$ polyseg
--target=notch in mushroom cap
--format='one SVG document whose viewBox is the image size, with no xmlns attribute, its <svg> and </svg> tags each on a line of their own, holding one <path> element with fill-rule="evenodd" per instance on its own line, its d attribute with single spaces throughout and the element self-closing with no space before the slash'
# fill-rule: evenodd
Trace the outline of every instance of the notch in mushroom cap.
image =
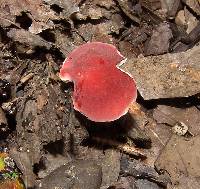
<svg viewBox="0 0 200 189">
<path fill-rule="evenodd" d="M 80 46 L 71 52 L 68 56 L 64 62 L 60 71 L 60 78 L 65 81 L 68 80 L 74 82 L 73 104 L 75 109 L 87 117 L 91 120 L 97 122 L 107 122 L 116 120 L 122 116 L 127 113 L 129 105 L 136 100 L 137 95 L 137 91 L 136 87 L 135 82 L 131 76 L 126 73 L 122 71 L 117 67 L 124 59 L 124 58 L 116 48 L 112 45 L 104 43 L 98 42 L 91 42 Z"/>
</svg>

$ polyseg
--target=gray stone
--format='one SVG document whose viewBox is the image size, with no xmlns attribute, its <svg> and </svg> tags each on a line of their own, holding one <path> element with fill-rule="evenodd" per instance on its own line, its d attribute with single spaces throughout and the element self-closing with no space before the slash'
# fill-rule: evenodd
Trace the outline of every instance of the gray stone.
<svg viewBox="0 0 200 189">
<path fill-rule="evenodd" d="M 195 107 L 194 107 L 184 108 L 186 109 L 174 107 L 163 105 L 158 105 L 158 107 L 154 110 L 153 115 L 154 119 L 158 122 L 156 123 L 163 123 L 168 125 L 169 126 L 173 127 L 178 124 L 178 125 L 182 125 L 184 128 L 181 129 L 186 130 L 187 130 L 186 127 L 188 127 L 190 133 L 194 136 L 200 134 L 200 111 Z"/>
<path fill-rule="evenodd" d="M 97 165 L 95 161 L 90 161 L 76 160 L 78 161 L 70 162 L 69 164 L 62 166 L 54 171 L 42 180 L 40 184 L 39 183 L 39 188 L 46 189 L 53 189 L 57 188 L 62 189 L 91 189 L 99 189 L 101 185 L 102 173 L 101 167 Z"/>
<path fill-rule="evenodd" d="M 145 44 L 145 55 L 156 55 L 163 54 L 168 52 L 170 39 L 172 38 L 172 32 L 169 26 L 169 24 L 165 23 L 161 23 L 160 25 L 153 30 L 153 33 L 151 37 L 149 42 Z"/>
<path fill-rule="evenodd" d="M 187 7 L 186 6 L 184 10 L 185 12 L 185 16 L 187 28 L 186 32 L 189 34 L 198 24 L 198 21 L 196 17 L 189 11 Z"/>
<path fill-rule="evenodd" d="M 102 186 L 107 186 L 107 188 L 114 183 L 116 183 L 118 179 L 120 170 L 120 156 L 121 158 L 120 152 L 115 150 L 116 149 L 107 149 L 105 152 L 105 157 L 102 163 L 102 171 L 103 175 L 102 180 Z"/>
<path fill-rule="evenodd" d="M 198 178 L 199 176 L 200 178 L 200 149 L 199 147 L 200 143 L 200 139 L 199 135 L 195 137 L 194 137 L 187 141 L 184 137 L 173 135 L 165 147 L 162 151 L 155 163 L 155 166 L 157 170 L 166 170 L 170 175 L 171 179 L 174 184 L 180 181 L 181 178 L 185 177 L 189 177 L 189 176 Z"/>
<path fill-rule="evenodd" d="M 121 163 L 121 169 L 120 174 L 124 175 L 125 176 L 130 175 L 128 176 L 132 176 L 135 178 L 143 178 L 148 179 L 148 180 L 163 186 L 165 188 L 170 181 L 170 180 L 168 176 L 163 174 L 159 175 L 154 168 L 154 167 L 149 166 L 136 160 L 130 160 L 125 157 L 123 157 Z"/>
<path fill-rule="evenodd" d="M 124 64 L 119 67 L 126 72 L 130 73 L 136 81 L 137 88 L 141 95 L 145 100 L 164 98 L 186 97 L 200 93 L 200 46 L 196 46 L 191 49 L 185 52 L 155 56 L 152 56 L 140 58 L 134 58 L 130 59 Z"/>
<path fill-rule="evenodd" d="M 175 16 L 180 6 L 181 1 L 179 0 L 164 0 L 167 10 L 167 14 L 170 19 L 176 18 L 175 17 Z"/>
<path fill-rule="evenodd" d="M 186 0 L 186 2 L 185 2 L 193 11 L 199 15 L 200 15 L 200 5 L 198 1 L 196 0 Z"/>
<path fill-rule="evenodd" d="M 180 26 L 185 26 L 186 24 L 185 11 L 184 10 L 180 10 L 177 14 L 175 19 L 175 23 Z"/>
<path fill-rule="evenodd" d="M 160 187 L 156 184 L 147 180 L 144 179 L 140 179 L 136 181 L 135 185 L 137 189 L 160 189 Z"/>
<path fill-rule="evenodd" d="M 39 179 L 40 178 L 43 178 L 50 174 L 52 172 L 59 167 L 68 163 L 71 161 L 71 157 L 70 156 L 66 157 L 63 156 L 58 154 L 55 156 L 51 154 L 45 154 L 44 159 L 45 157 L 45 169 L 40 170 L 38 174 Z"/>
</svg>

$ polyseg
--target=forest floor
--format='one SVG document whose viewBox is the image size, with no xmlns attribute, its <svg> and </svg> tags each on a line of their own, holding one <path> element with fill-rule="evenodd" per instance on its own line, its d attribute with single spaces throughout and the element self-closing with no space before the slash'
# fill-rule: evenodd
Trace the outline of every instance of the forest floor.
<svg viewBox="0 0 200 189">
<path fill-rule="evenodd" d="M 141 189 L 198 189 L 200 185 L 200 34 L 200 0 L 194 0 L 92 0 L 67 0 L 63 1 L 53 0 L 1 0 L 0 7 L 0 151 L 0 189 L 21 189 L 25 188 L 30 189 L 38 188 L 45 189 Z M 64 60 L 72 50 L 80 45 L 92 41 L 98 41 L 113 44 L 127 60 L 122 69 L 130 73 L 136 82 L 138 93 L 137 102 L 130 105 L 129 113 L 115 121 L 107 123 L 99 123 L 93 122 L 74 110 L 71 98 L 73 91 L 73 83 L 61 81 L 58 74 Z"/>
</svg>

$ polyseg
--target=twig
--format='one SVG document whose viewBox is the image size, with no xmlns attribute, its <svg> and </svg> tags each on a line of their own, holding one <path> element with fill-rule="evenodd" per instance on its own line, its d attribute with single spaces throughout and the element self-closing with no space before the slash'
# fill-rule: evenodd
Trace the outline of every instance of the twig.
<svg viewBox="0 0 200 189">
<path fill-rule="evenodd" d="M 129 154 L 132 155 L 144 158 L 146 158 L 146 154 L 140 149 L 133 146 L 131 146 L 127 144 L 120 143 L 120 142 L 109 139 L 93 136 L 92 139 L 93 140 L 104 145 L 108 145 L 114 147 L 119 150 L 121 151 Z"/>
</svg>

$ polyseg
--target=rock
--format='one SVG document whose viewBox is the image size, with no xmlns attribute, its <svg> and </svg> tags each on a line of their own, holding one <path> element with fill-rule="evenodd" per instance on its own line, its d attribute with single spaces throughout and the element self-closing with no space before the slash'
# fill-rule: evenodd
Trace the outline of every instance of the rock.
<svg viewBox="0 0 200 189">
<path fill-rule="evenodd" d="M 22 44 L 28 44 L 34 48 L 38 46 L 41 47 L 46 47 L 47 49 L 51 49 L 50 48 L 52 44 L 48 42 L 39 36 L 31 33 L 32 32 L 29 32 L 23 29 L 12 29 L 8 32 L 8 36 L 14 40 L 14 41 L 19 42 Z"/>
<path fill-rule="evenodd" d="M 120 177 L 119 180 L 115 186 L 115 189 L 136 189 L 135 185 L 134 184 L 135 179 L 133 177 L 129 176 L 125 177 Z"/>
<path fill-rule="evenodd" d="M 188 5 L 196 14 L 200 15 L 200 4 L 196 1 L 198 0 L 187 0 L 185 1 L 186 5 Z"/>
<path fill-rule="evenodd" d="M 196 177 L 196 178 L 200 176 L 200 147 L 199 149 L 200 141 L 200 137 L 199 135 L 190 139 L 191 140 L 186 140 L 182 137 L 177 136 L 173 135 L 163 150 L 155 163 L 155 166 L 157 170 L 165 170 L 169 173 L 172 180 L 172 183 L 175 183 L 180 182 L 181 177 Z"/>
<path fill-rule="evenodd" d="M 132 176 L 135 178 L 144 178 L 150 181 L 157 183 L 162 186 L 166 187 L 167 185 L 170 181 L 169 177 L 165 175 L 160 175 L 155 171 L 154 167 L 153 167 L 146 165 L 143 163 L 136 160 L 131 160 L 127 158 L 125 157 L 127 156 L 123 156 L 121 162 L 121 169 L 120 174 L 124 176 L 128 176 L 126 175 Z"/>
<path fill-rule="evenodd" d="M 187 30 L 186 31 L 188 34 L 197 26 L 198 22 L 197 18 L 189 11 L 187 7 L 186 6 L 184 10 L 185 12 L 185 17 L 187 26 Z"/>
<path fill-rule="evenodd" d="M 141 8 L 139 4 L 136 5 L 138 5 L 137 9 L 136 7 L 134 11 L 134 8 L 130 6 L 128 0 L 117 0 L 117 2 L 121 9 L 127 17 L 128 17 L 134 22 L 139 24 L 140 22 L 140 18 L 138 16 L 137 11 L 140 12 L 141 10 Z"/>
<path fill-rule="evenodd" d="M 151 56 L 143 58 L 134 58 L 130 59 L 124 64 L 120 66 L 121 69 L 131 74 L 136 82 L 137 88 L 142 97 L 146 100 L 163 98 L 186 97 L 196 94 L 200 92 L 200 61 L 199 63 L 200 55 L 200 46 L 196 46 L 191 49 L 185 52 L 171 54 L 167 54 L 158 56 Z"/>
<path fill-rule="evenodd" d="M 145 130 L 148 135 L 151 139 L 151 145 L 149 149 L 147 151 L 147 157 L 148 157 L 145 161 L 146 163 L 152 167 L 154 167 L 154 164 L 159 155 L 171 137 L 172 133 L 170 129 L 166 125 L 162 124 L 157 124 L 156 122 L 152 121 L 150 123 L 146 125 Z"/>
<path fill-rule="evenodd" d="M 99 189 L 101 185 L 102 174 L 101 167 L 96 164 L 96 162 L 92 161 L 76 160 L 78 161 L 71 162 L 65 165 L 58 168 L 42 180 L 38 187 L 38 188 L 47 189 L 51 189 L 60 188 L 69 189 L 73 188 L 82 189 Z"/>
<path fill-rule="evenodd" d="M 180 10 L 177 14 L 175 18 L 175 23 L 180 26 L 185 26 L 186 24 L 185 11 L 184 10 Z"/>
<path fill-rule="evenodd" d="M 145 179 L 140 179 L 136 181 L 135 184 L 136 188 L 139 189 L 161 189 L 158 185 Z"/>
<path fill-rule="evenodd" d="M 167 124 L 172 126 L 176 124 L 177 121 L 173 118 L 173 113 L 177 113 L 173 111 L 173 112 L 172 114 L 172 110 L 175 110 L 175 108 L 170 106 L 162 105 L 158 105 L 156 109 L 154 109 L 153 116 L 153 117 L 156 121 L 158 123 L 162 123 Z"/>
<path fill-rule="evenodd" d="M 186 177 L 182 177 L 180 180 L 178 185 L 173 186 L 173 189 L 195 189 L 199 188 L 200 184 L 200 179 L 198 178 L 191 177 L 185 176 Z"/>
<path fill-rule="evenodd" d="M 167 14 L 170 19 L 176 18 L 175 17 L 177 12 L 180 6 L 181 2 L 180 0 L 165 0 L 165 2 L 167 9 Z"/>
<path fill-rule="evenodd" d="M 117 182 L 119 176 L 120 168 L 120 156 L 121 158 L 120 152 L 115 150 L 116 149 L 109 149 L 105 151 L 105 157 L 102 163 L 102 171 L 103 175 L 102 180 L 102 186 L 106 186 L 108 187 L 112 185 L 113 183 Z"/>
<path fill-rule="evenodd" d="M 50 154 L 46 154 L 44 155 L 45 161 L 44 160 L 45 164 L 44 162 L 45 169 L 40 170 L 38 174 L 38 176 L 40 179 L 45 177 L 55 170 L 56 169 L 61 166 L 65 164 L 66 164 L 71 161 L 71 158 L 69 157 L 66 158 L 66 157 L 59 155 L 59 154 L 55 156 Z"/>
<path fill-rule="evenodd" d="M 156 119 L 157 123 L 163 123 L 171 126 L 174 127 L 178 124 L 182 125 L 182 131 L 179 130 L 181 133 L 186 131 L 188 126 L 188 128 L 190 133 L 195 136 L 199 134 L 200 134 L 200 111 L 195 107 L 191 107 L 183 109 L 164 105 L 160 105 L 154 110 L 153 115 L 154 119 Z"/>
<path fill-rule="evenodd" d="M 172 32 L 169 26 L 169 24 L 165 23 L 161 23 L 160 25 L 153 30 L 153 33 L 151 37 L 149 42 L 145 44 L 145 55 L 156 55 L 163 54 L 167 52 L 168 52 L 169 46 L 169 42 L 172 37 Z"/>
<path fill-rule="evenodd" d="M 131 124 L 133 124 L 132 127 L 127 131 L 127 135 L 134 143 L 144 147 L 147 146 L 149 146 L 151 142 L 151 138 L 146 134 L 144 130 L 142 130 L 138 127 L 134 125 L 134 123 Z M 129 121 L 131 122 L 131 120 Z"/>
<path fill-rule="evenodd" d="M 127 116 L 125 116 L 125 119 L 122 119 L 122 125 L 127 128 L 126 133 L 126 134 L 134 143 L 141 144 L 145 146 L 152 142 L 151 141 L 150 137 L 145 133 L 145 127 L 148 123 L 149 121 L 147 116 L 145 112 L 143 111 L 141 106 L 135 102 L 136 103 L 132 103 L 129 107 L 129 110 Z"/>
</svg>

